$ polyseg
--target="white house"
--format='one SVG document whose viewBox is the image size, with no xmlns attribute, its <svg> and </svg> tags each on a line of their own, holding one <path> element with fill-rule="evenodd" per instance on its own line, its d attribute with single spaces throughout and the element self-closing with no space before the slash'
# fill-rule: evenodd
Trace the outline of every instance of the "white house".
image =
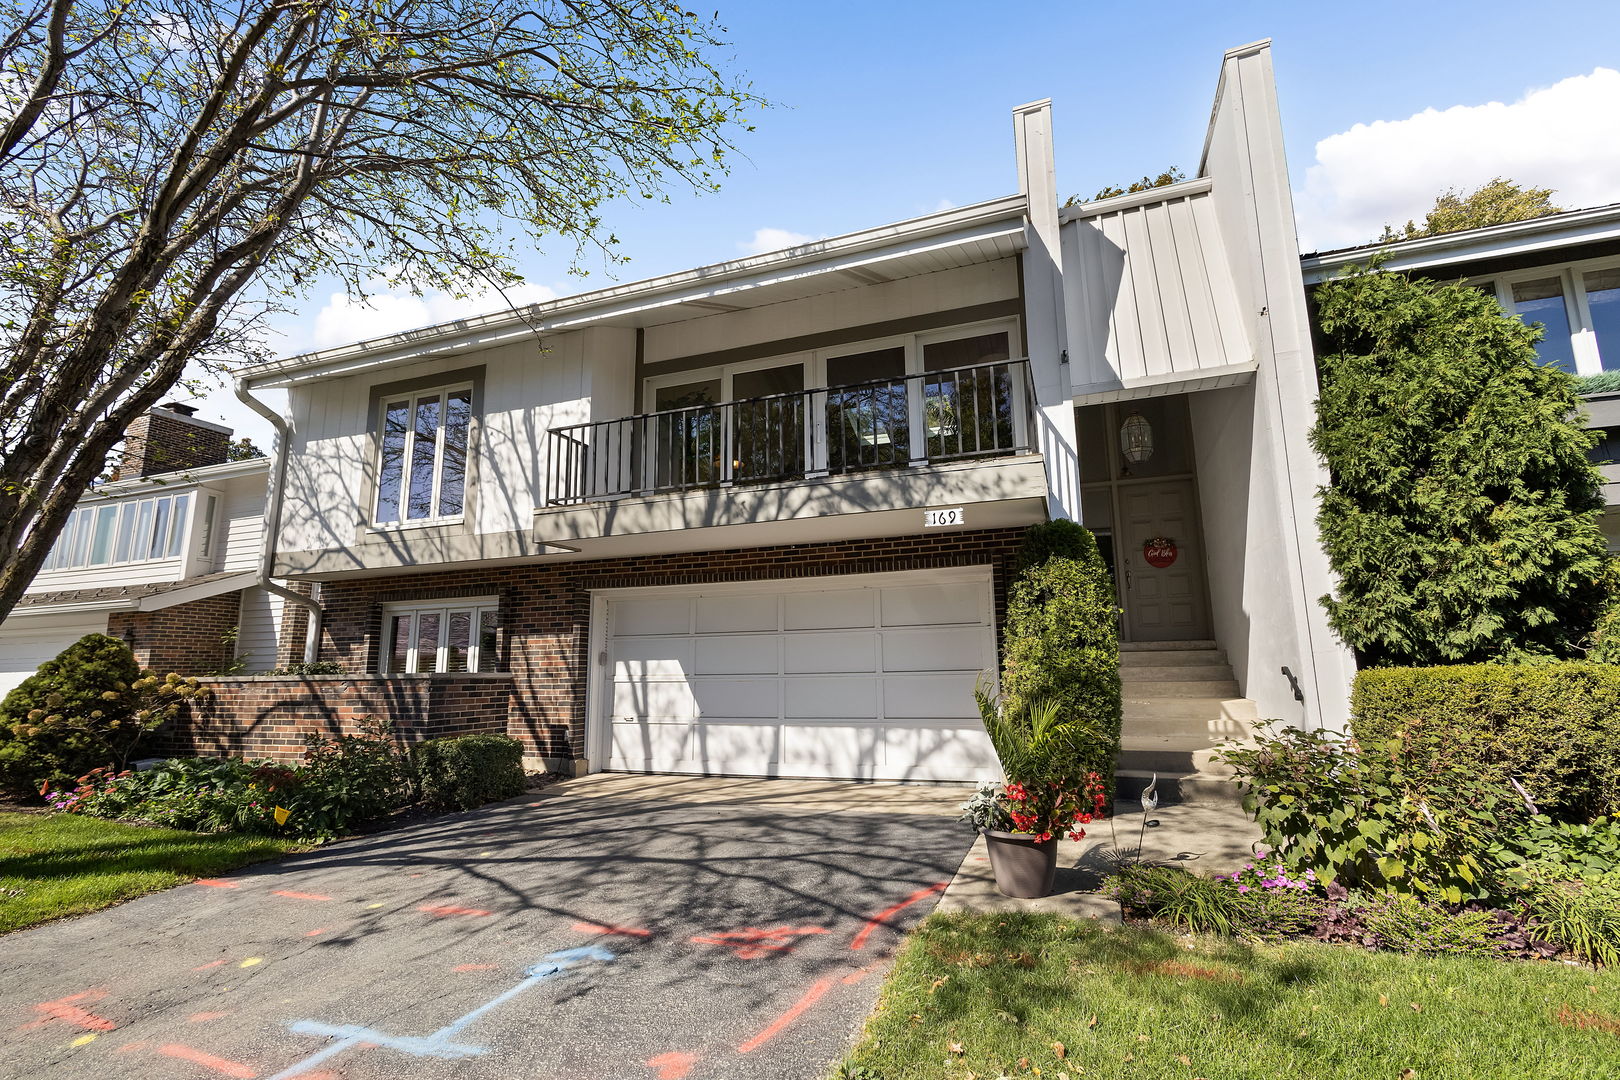
<svg viewBox="0 0 1620 1080">
<path fill-rule="evenodd" d="M 271 572 L 316 597 L 288 610 L 282 655 L 340 662 L 348 675 L 223 693 L 217 718 L 241 734 L 216 748 L 278 753 L 291 729 L 379 711 L 407 721 L 424 709 L 523 738 L 533 755 L 561 768 L 958 780 L 995 772 L 970 694 L 981 673 L 994 671 L 1011 558 L 1027 525 L 1062 515 L 1094 529 L 1115 569 L 1123 608 L 1126 774 L 1152 768 L 1196 781 L 1209 748 L 1261 716 L 1309 726 L 1342 724 L 1353 660 L 1328 631 L 1317 601 L 1332 585 L 1312 524 L 1320 468 L 1305 441 L 1316 383 L 1267 41 L 1226 53 L 1198 173 L 1182 184 L 1060 208 L 1048 101 L 1014 110 L 1016 190 L 1002 198 L 722 264 L 301 356 L 241 372 L 244 393 L 286 388 L 291 408 L 273 478 Z"/>
<path fill-rule="evenodd" d="M 106 633 L 128 641 L 143 666 L 195 676 L 235 666 L 251 671 L 274 666 L 282 598 L 260 586 L 267 459 L 226 462 L 231 430 L 196 418 L 188 406 L 172 403 L 152 410 L 130 427 L 117 477 L 86 494 L 26 594 L 0 627 L 0 693 L 10 689 L 86 633 Z"/>
</svg>

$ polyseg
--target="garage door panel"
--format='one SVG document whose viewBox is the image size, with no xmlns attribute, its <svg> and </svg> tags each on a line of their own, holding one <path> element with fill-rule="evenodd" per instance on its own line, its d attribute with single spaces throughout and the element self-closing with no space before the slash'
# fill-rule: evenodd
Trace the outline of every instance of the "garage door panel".
<svg viewBox="0 0 1620 1080">
<path fill-rule="evenodd" d="M 821 592 L 789 593 L 784 597 L 784 629 L 789 630 L 838 629 L 872 627 L 876 625 L 876 590 L 857 589 Z"/>
<path fill-rule="evenodd" d="M 41 664 L 54 657 L 88 633 L 105 633 L 107 627 L 105 614 L 80 621 L 52 616 L 16 619 L 10 624 L 0 629 L 0 696 L 35 674 Z M 38 622 L 51 622 L 50 626 L 29 625 Z"/>
<path fill-rule="evenodd" d="M 683 679 L 694 671 L 694 650 L 692 638 L 619 638 L 613 644 L 611 650 L 613 677 L 617 680 L 638 680 L 648 678 Z"/>
<path fill-rule="evenodd" d="M 695 695 L 691 686 L 684 680 L 616 680 L 613 685 L 611 707 L 614 719 L 645 718 L 655 720 L 689 720 L 698 715 Z"/>
<path fill-rule="evenodd" d="M 888 719 L 972 719 L 978 716 L 973 693 L 978 677 L 976 673 L 935 673 L 926 675 L 896 675 L 883 680 L 883 715 Z"/>
<path fill-rule="evenodd" d="M 636 599 L 617 601 L 612 605 L 611 623 L 614 635 L 636 635 L 685 634 L 689 632 L 691 621 L 691 602 L 686 599 Z"/>
<path fill-rule="evenodd" d="M 917 585 L 882 589 L 881 608 L 882 626 L 928 626 L 951 623 L 983 623 L 981 590 L 958 585 Z"/>
<path fill-rule="evenodd" d="M 773 678 L 751 679 L 736 679 L 703 677 L 692 680 L 692 691 L 698 706 L 698 715 L 705 719 L 765 719 L 776 720 L 780 714 L 780 681 Z"/>
<path fill-rule="evenodd" d="M 771 594 L 760 596 L 741 595 L 718 597 L 701 597 L 696 600 L 695 627 L 697 633 L 775 632 L 778 627 L 779 597 Z"/>
<path fill-rule="evenodd" d="M 783 639 L 785 671 L 790 674 L 834 673 L 846 672 L 857 673 L 876 672 L 878 657 L 876 633 L 855 631 L 851 632 L 807 633 L 785 635 Z"/>
<path fill-rule="evenodd" d="M 701 637 L 696 639 L 694 674 L 699 676 L 720 675 L 779 674 L 781 659 L 781 641 L 779 636 L 773 633 L 766 635 L 726 636 Z"/>
<path fill-rule="evenodd" d="M 884 731 L 871 725 L 805 724 L 785 724 L 782 729 L 784 772 L 806 767 L 825 768 L 851 775 L 864 775 L 883 763 Z"/>
<path fill-rule="evenodd" d="M 705 762 L 720 764 L 737 771 L 768 773 L 772 762 L 780 761 L 781 735 L 778 724 L 720 722 L 700 724 L 693 733 L 692 754 L 694 771 L 702 771 L 701 764 Z"/>
<path fill-rule="evenodd" d="M 934 629 L 886 630 L 883 634 L 883 667 L 886 672 L 914 672 L 987 669 L 995 665 L 982 626 L 965 626 Z"/>
<path fill-rule="evenodd" d="M 652 764 L 684 760 L 691 757 L 693 724 L 686 723 L 649 722 L 628 721 L 611 724 L 612 752 L 613 756 L 627 761 Z"/>
<path fill-rule="evenodd" d="M 784 685 L 784 716 L 788 718 L 855 719 L 871 720 L 878 715 L 880 696 L 880 683 L 878 679 L 855 676 L 804 676 L 786 679 Z"/>
<path fill-rule="evenodd" d="M 915 769 L 920 779 L 924 773 L 930 777 L 961 775 L 974 768 L 989 765 L 994 776 L 995 757 L 993 748 L 981 727 L 892 728 L 887 731 L 887 762 L 904 763 Z"/>
</svg>

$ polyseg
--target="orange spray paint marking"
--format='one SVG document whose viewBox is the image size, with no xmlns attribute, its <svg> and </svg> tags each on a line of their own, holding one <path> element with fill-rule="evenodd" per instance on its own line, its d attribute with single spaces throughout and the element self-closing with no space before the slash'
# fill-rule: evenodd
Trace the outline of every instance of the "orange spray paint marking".
<svg viewBox="0 0 1620 1080">
<path fill-rule="evenodd" d="M 944 891 L 948 886 L 949 882 L 939 882 L 915 892 L 903 900 L 869 918 L 864 926 L 855 936 L 850 945 L 850 950 L 859 950 L 863 948 L 873 932 L 887 920 L 902 910 L 925 899 L 934 893 Z"/>
<path fill-rule="evenodd" d="M 836 981 L 830 976 L 819 980 L 811 986 L 803 996 L 768 1026 L 752 1038 L 737 1047 L 739 1053 L 748 1053 L 757 1049 L 783 1031 L 830 990 Z"/>
<path fill-rule="evenodd" d="M 327 932 L 332 928 L 326 927 L 322 927 L 306 932 L 304 936 L 309 937 L 313 937 Z"/>
<path fill-rule="evenodd" d="M 499 965 L 493 964 L 477 964 L 467 963 L 455 966 L 451 970 L 454 972 L 461 973 L 475 971 L 496 969 Z"/>
<path fill-rule="evenodd" d="M 149 1044 L 144 1041 L 136 1041 L 123 1044 L 116 1048 L 113 1053 L 120 1054 L 125 1054 L 139 1051 L 145 1049 Z"/>
<path fill-rule="evenodd" d="M 333 899 L 329 896 L 286 890 L 274 890 L 273 895 L 302 900 L 313 901 L 328 901 Z"/>
<path fill-rule="evenodd" d="M 218 967 L 223 965 L 228 961 L 221 959 L 192 968 L 193 971 L 202 971 Z"/>
<path fill-rule="evenodd" d="M 166 1044 L 158 1048 L 158 1053 L 197 1064 L 221 1074 L 239 1080 L 251 1080 L 256 1074 L 254 1069 L 244 1064 L 227 1059 L 181 1044 Z"/>
<path fill-rule="evenodd" d="M 193 883 L 211 888 L 232 889 L 236 889 L 240 887 L 238 883 L 217 879 L 198 879 Z"/>
<path fill-rule="evenodd" d="M 653 932 L 647 929 L 614 925 L 598 924 L 584 921 L 573 923 L 571 929 L 576 932 L 600 935 L 612 935 L 642 937 L 650 937 Z"/>
<path fill-rule="evenodd" d="M 490 916 L 492 912 L 482 909 L 470 908 L 451 905 L 420 905 L 417 910 L 440 917 L 464 915 L 469 916 Z"/>
<path fill-rule="evenodd" d="M 193 1023 L 200 1023 L 220 1019 L 232 1015 L 228 1012 L 218 1011 L 212 1012 L 200 1012 L 193 1014 L 188 1017 L 188 1022 Z"/>
<path fill-rule="evenodd" d="M 685 1052 L 668 1052 L 646 1060 L 646 1066 L 658 1070 L 658 1080 L 684 1080 L 698 1060 L 697 1055 Z"/>
<path fill-rule="evenodd" d="M 89 1004 L 107 997 L 108 990 L 97 988 L 32 1006 L 33 1011 L 40 1014 L 40 1018 L 24 1025 L 24 1029 L 34 1029 L 55 1020 L 60 1021 L 93 1031 L 111 1031 L 117 1027 L 116 1023 L 89 1012 L 75 1003 L 80 1002 Z"/>
<path fill-rule="evenodd" d="M 870 972 L 868 968 L 860 968 L 843 977 L 841 981 L 843 985 L 852 985 L 858 983 L 867 976 Z"/>
<path fill-rule="evenodd" d="M 692 943 L 716 945 L 733 949 L 736 956 L 742 959 L 753 959 L 791 950 L 794 946 L 788 943 L 789 939 L 798 936 L 830 933 L 826 928 L 813 926 L 799 927 L 783 926 L 767 929 L 748 927 L 738 930 L 695 936 L 689 939 Z"/>
</svg>

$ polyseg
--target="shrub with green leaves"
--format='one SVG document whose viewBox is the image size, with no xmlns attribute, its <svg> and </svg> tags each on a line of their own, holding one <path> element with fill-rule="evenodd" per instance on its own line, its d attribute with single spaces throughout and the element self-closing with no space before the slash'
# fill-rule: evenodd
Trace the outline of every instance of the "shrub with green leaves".
<svg viewBox="0 0 1620 1080">
<path fill-rule="evenodd" d="M 1620 816 L 1620 666 L 1582 662 L 1506 665 L 1496 664 L 1364 670 L 1357 675 L 1352 695 L 1352 732 L 1364 746 L 1386 745 L 1400 738 L 1407 763 L 1414 769 L 1433 769 L 1443 759 L 1448 767 L 1505 785 L 1509 777 L 1519 780 L 1541 810 L 1557 820 L 1584 821 L 1601 815 Z"/>
<path fill-rule="evenodd" d="M 1409 894 L 1389 894 L 1361 899 L 1352 909 L 1376 944 L 1395 951 L 1428 955 L 1462 955 L 1499 956 L 1504 953 L 1503 925 L 1493 912 L 1485 910 L 1453 910 L 1440 905 L 1424 902 Z"/>
<path fill-rule="evenodd" d="M 1537 939 L 1555 943 L 1595 966 L 1620 967 L 1620 874 L 1613 873 L 1583 877 L 1552 870 L 1542 870 L 1531 879 L 1528 906 L 1534 920 L 1532 932 Z"/>
<path fill-rule="evenodd" d="M 1324 600 L 1334 629 L 1366 665 L 1471 662 L 1535 655 L 1576 656 L 1602 602 L 1607 543 L 1597 523 L 1603 509 L 1599 475 L 1586 456 L 1598 438 L 1581 425 L 1572 378 L 1538 361 L 1534 346 L 1542 331 L 1503 314 L 1495 298 L 1470 286 L 1357 268 L 1317 289 L 1321 392 L 1311 442 L 1330 470 L 1331 483 L 1320 491 L 1319 529 L 1340 588 Z"/>
<path fill-rule="evenodd" d="M 411 753 L 423 800 L 429 807 L 439 810 L 463 810 L 523 794 L 525 784 L 522 743 L 501 734 L 473 734 L 427 741 L 414 746 Z"/>
<path fill-rule="evenodd" d="M 304 759 L 297 771 L 300 782 L 296 791 L 296 805 L 292 808 L 302 835 L 334 836 L 381 818 L 410 800 L 413 777 L 409 758 L 394 739 L 391 724 L 368 719 L 359 722 L 360 733 L 328 737 L 306 734 Z"/>
<path fill-rule="evenodd" d="M 15 794 L 36 794 L 44 783 L 58 788 L 96 768 L 121 769 L 144 736 L 171 718 L 182 702 L 208 693 L 196 679 L 171 674 L 161 677 L 139 668 L 128 645 L 105 634 L 89 634 L 77 641 L 12 690 L 0 705 L 0 785 Z"/>
<path fill-rule="evenodd" d="M 1223 877 L 1207 878 L 1180 867 L 1141 865 L 1123 867 L 1105 881 L 1101 893 L 1119 903 L 1125 915 L 1149 919 L 1186 932 L 1205 933 L 1291 936 L 1309 932 L 1322 911 L 1322 901 L 1314 892 L 1290 887 L 1269 888 Z"/>
<path fill-rule="evenodd" d="M 1020 563 L 1025 567 L 1010 587 L 1004 636 L 1001 709 L 1010 716 L 1023 716 L 1038 703 L 1051 703 L 1072 731 L 1076 757 L 1071 774 L 1075 780 L 1096 772 L 1110 789 L 1119 746 L 1121 721 L 1117 605 L 1111 576 L 1090 533 L 1072 522 L 1053 522 L 1030 529 Z"/>
</svg>

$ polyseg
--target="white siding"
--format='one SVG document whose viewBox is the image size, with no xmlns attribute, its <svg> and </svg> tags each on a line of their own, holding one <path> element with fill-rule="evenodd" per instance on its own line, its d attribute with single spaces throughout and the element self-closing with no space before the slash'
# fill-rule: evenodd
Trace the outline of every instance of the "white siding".
<svg viewBox="0 0 1620 1080">
<path fill-rule="evenodd" d="M 1070 349 L 1076 395 L 1185 377 L 1254 361 L 1209 189 L 1202 185 L 1189 193 L 1167 197 L 1164 201 L 1095 212 L 1062 226 Z"/>
<path fill-rule="evenodd" d="M 249 571 L 258 569 L 262 555 L 263 517 L 266 492 L 264 476 L 255 476 L 234 482 L 221 494 L 221 504 L 216 510 L 215 534 L 217 542 L 212 553 L 212 566 L 205 572 L 224 571 Z"/>
<path fill-rule="evenodd" d="M 108 625 L 105 612 L 70 616 L 38 616 L 14 617 L 0 626 L 0 697 L 35 672 L 40 664 L 53 658 L 69 645 L 88 633 L 104 633 Z"/>
<path fill-rule="evenodd" d="M 237 643 L 237 656 L 244 660 L 243 673 L 250 674 L 272 669 L 275 665 L 284 601 L 282 597 L 257 587 L 243 589 Z"/>
</svg>

